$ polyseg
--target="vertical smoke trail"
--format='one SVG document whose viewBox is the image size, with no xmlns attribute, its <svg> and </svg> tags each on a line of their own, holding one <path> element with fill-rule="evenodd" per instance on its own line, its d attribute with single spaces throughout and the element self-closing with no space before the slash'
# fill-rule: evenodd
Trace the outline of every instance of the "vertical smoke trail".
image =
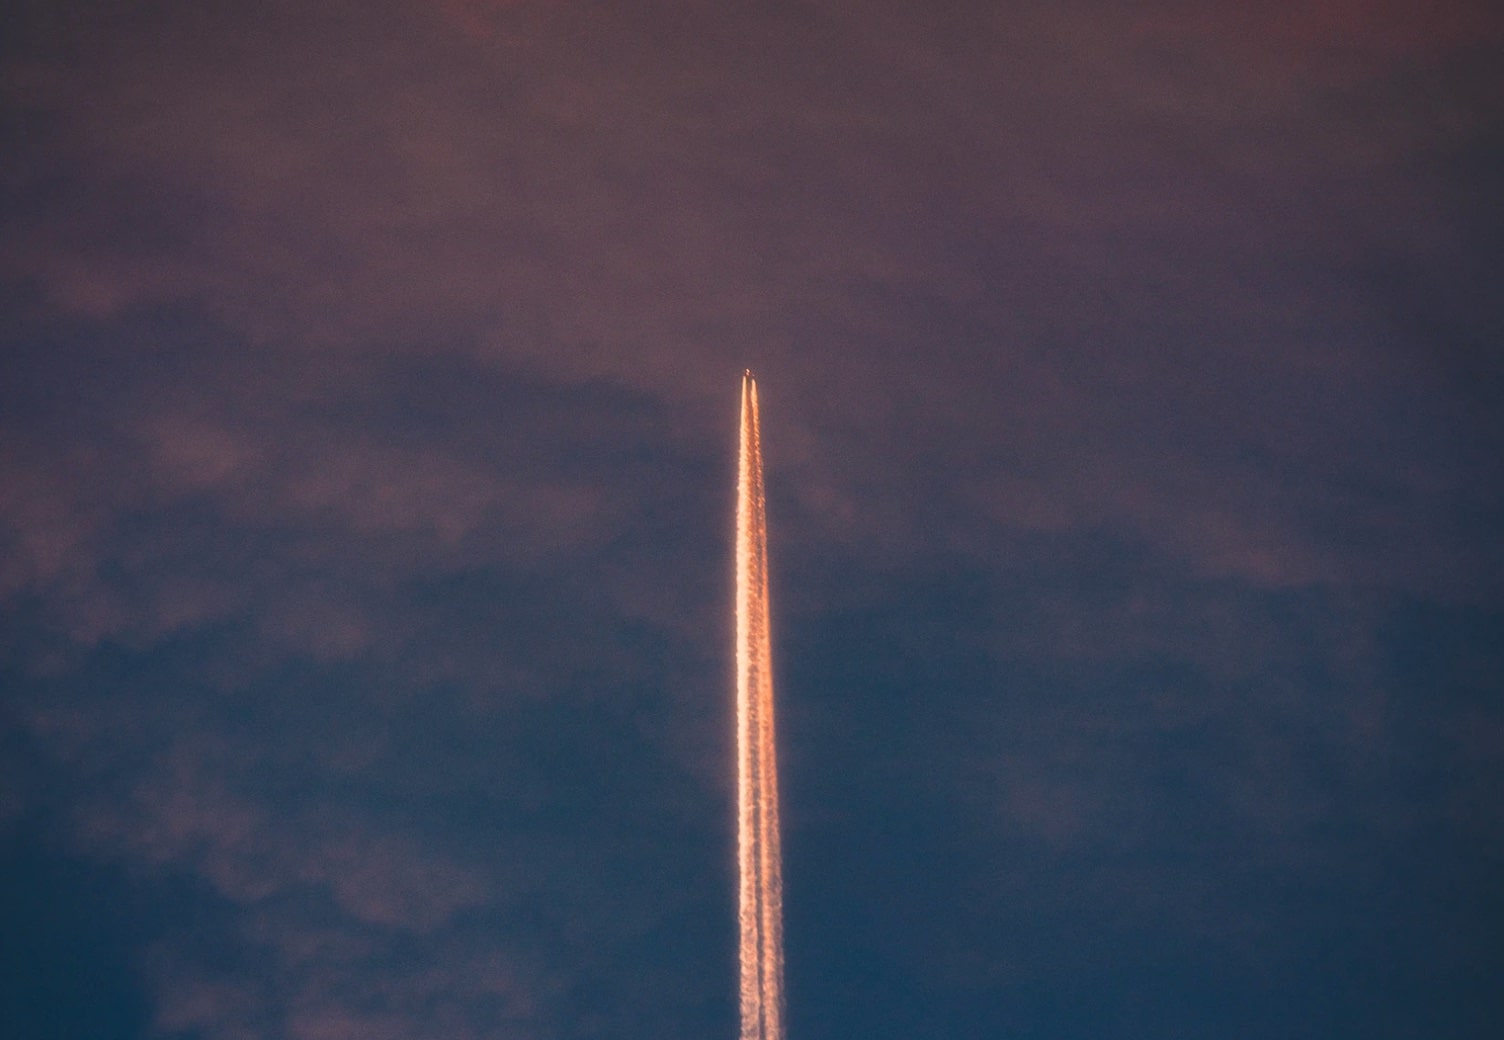
<svg viewBox="0 0 1504 1040">
<path fill-rule="evenodd" d="M 782 886 L 769 617 L 766 532 L 757 390 L 749 370 L 742 383 L 738 492 L 736 626 L 740 969 L 741 1040 L 783 1040 Z"/>
</svg>

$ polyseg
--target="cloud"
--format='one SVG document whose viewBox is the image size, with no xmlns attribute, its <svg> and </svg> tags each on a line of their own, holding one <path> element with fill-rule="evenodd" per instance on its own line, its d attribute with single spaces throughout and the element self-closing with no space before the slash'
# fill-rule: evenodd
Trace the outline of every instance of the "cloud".
<svg viewBox="0 0 1504 1040">
<path fill-rule="evenodd" d="M 156 233 L 123 233 L 87 209 L 73 216 L 42 206 L 8 246 L 15 272 L 106 314 L 136 302 L 194 300 L 276 364 L 281 351 L 468 353 L 569 379 L 611 378 L 705 415 L 722 396 L 725 374 L 750 359 L 787 384 L 784 441 L 830 455 L 843 428 L 864 441 L 959 405 L 929 444 L 938 453 L 966 432 L 995 440 L 1014 432 L 1005 416 L 1037 416 L 1027 447 L 1071 463 L 1066 445 L 1132 484 L 1116 491 L 1079 460 L 1062 477 L 1079 521 L 1137 515 L 1152 531 L 1188 507 L 1230 534 L 1242 504 L 1201 480 L 1216 502 L 1192 502 L 1150 472 L 1165 431 L 1144 431 L 1138 409 L 1203 416 L 1210 436 L 1268 438 L 1267 417 L 1292 415 L 1295 440 L 1323 436 L 1324 410 L 1290 405 L 1336 386 L 1376 329 L 1361 305 L 1320 344 L 1293 338 L 1279 305 L 1317 312 L 1346 297 L 1347 237 L 1301 235 L 1301 228 L 1417 207 L 1410 162 L 1446 138 L 1441 126 L 1381 104 L 1337 118 L 1293 84 L 1248 106 L 1230 102 L 1229 83 L 1264 60 L 1239 52 L 1201 72 L 1201 109 L 1134 110 L 1168 75 L 1150 53 L 1121 47 L 1113 18 L 1086 7 L 1067 17 L 1022 10 L 1014 30 L 891 8 L 866 23 L 837 8 L 816 21 L 827 38 L 852 43 L 843 61 L 831 64 L 796 20 L 757 27 L 758 48 L 740 48 L 737 23 L 685 25 L 696 46 L 631 13 L 561 9 L 532 48 L 501 63 L 409 25 L 338 8 L 242 25 L 228 13 L 205 13 L 200 28 L 216 46 L 155 52 L 155 27 L 122 25 L 122 44 L 79 77 L 31 72 L 25 96 L 58 142 L 27 154 L 36 181 L 76 151 L 97 154 L 102 176 L 69 192 Z M 1210 535 L 1165 534 L 1212 570 L 1320 576 L 1310 557 L 1332 546 L 1285 545 L 1307 521 L 1293 516 L 1223 547 Z M 1252 376 L 1265 408 L 1248 429 L 1229 428 L 1201 398 L 1223 365 Z M 1209 67 L 1219 39 L 1270 39 L 1210 21 L 1174 22 L 1188 54 Z M 1301 301 L 1286 244 L 1295 239 L 1324 285 Z M 917 367 L 902 344 L 928 341 L 938 325 L 949 346 Z M 1195 344 L 1229 320 L 1240 330 L 1198 363 Z M 1193 444 L 1174 462 L 1222 476 Z M 1195 141 L 1196 154 L 1180 156 L 1161 146 L 1166 139 Z M 860 499 L 861 485 L 808 493 Z M 58 226 L 72 223 L 78 246 L 59 246 Z M 1422 227 L 1448 218 L 1417 210 Z M 991 395 L 956 393 L 967 380 Z"/>
<path fill-rule="evenodd" d="M 1479 5 L 1452 4 L 1423 23 L 1371 2 L 1306 12 L 1072 5 L 628 6 L 470 3 L 32 7 L 0 62 L 15 147 L 0 193 L 15 218 L 0 231 L 7 375 L 0 402 L 0 609 L 8 622 L 6 711 L 28 752 L 0 822 L 48 813 L 76 850 L 173 889 L 202 919 L 166 922 L 149 964 L 159 1030 L 225 1037 L 677 1035 L 730 1022 L 729 996 L 706 981 L 725 942 L 724 592 L 735 376 L 751 364 L 765 387 L 781 649 L 788 648 L 791 854 L 822 861 L 790 899 L 823 940 L 866 921 L 882 964 L 931 955 L 987 991 L 1075 964 L 1060 938 L 1095 914 L 1122 935 L 1252 936 L 1249 961 L 1278 962 L 1299 882 L 1413 869 L 1421 840 L 1495 848 L 1487 657 L 1427 726 L 1410 718 L 1433 673 L 1400 681 L 1399 647 L 1436 644 L 1406 603 L 1462 625 L 1497 597 L 1498 437 L 1487 231 L 1496 76 L 1475 51 L 1498 30 Z M 956 1018 L 953 1036 L 1008 1032 Z"/>
</svg>

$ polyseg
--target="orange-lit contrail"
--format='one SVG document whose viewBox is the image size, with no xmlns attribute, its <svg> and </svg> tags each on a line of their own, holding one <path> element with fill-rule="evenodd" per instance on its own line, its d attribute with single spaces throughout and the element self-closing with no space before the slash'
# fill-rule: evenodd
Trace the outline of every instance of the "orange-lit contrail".
<svg viewBox="0 0 1504 1040">
<path fill-rule="evenodd" d="M 766 530 L 757 387 L 749 370 L 742 381 L 738 493 L 736 564 L 737 574 L 736 611 L 738 821 L 741 1040 L 783 1040 L 782 880 L 770 641 Z"/>
</svg>

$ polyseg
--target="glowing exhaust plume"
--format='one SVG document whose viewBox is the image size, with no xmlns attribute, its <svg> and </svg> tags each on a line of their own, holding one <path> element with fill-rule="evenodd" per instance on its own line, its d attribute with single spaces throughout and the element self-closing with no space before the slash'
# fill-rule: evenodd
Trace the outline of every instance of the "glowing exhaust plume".
<svg viewBox="0 0 1504 1040">
<path fill-rule="evenodd" d="M 782 880 L 769 621 L 766 530 L 757 389 L 749 370 L 742 383 L 736 554 L 736 617 L 738 830 L 741 1040 L 783 1040 Z"/>
</svg>

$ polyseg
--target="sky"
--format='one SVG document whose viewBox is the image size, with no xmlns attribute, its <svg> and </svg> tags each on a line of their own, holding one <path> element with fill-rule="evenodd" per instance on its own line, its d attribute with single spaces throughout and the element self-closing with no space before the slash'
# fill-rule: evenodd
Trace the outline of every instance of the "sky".
<svg viewBox="0 0 1504 1040">
<path fill-rule="evenodd" d="M 0 1017 L 11 1040 L 637 1040 L 736 1035 L 730 558 L 739 377 L 752 367 L 762 396 L 783 799 L 788 1023 L 791 1040 L 1492 1039 L 1504 1016 L 1504 500 L 1504 17 L 1482 0 L 862 2 L 422 0 L 20 0 L 0 37 L 0 989 Z"/>
</svg>

